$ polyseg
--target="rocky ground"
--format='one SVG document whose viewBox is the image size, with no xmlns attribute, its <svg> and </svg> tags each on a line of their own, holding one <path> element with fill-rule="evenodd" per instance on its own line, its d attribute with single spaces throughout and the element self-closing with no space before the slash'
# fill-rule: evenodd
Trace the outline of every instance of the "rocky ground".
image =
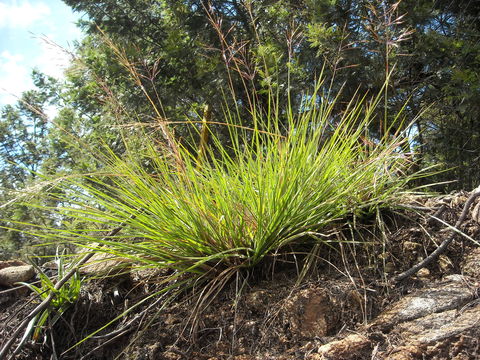
<svg viewBox="0 0 480 360">
<path fill-rule="evenodd" d="M 154 297 L 147 300 L 112 325 L 76 347 L 66 352 L 71 346 L 119 315 L 133 304 L 160 289 L 159 283 L 165 274 L 142 270 L 111 277 L 89 281 L 83 288 L 81 297 L 47 333 L 46 341 L 26 344 L 15 358 L 22 359 L 211 359 L 234 359 L 238 360 L 275 359 L 480 359 L 480 200 L 472 206 L 460 229 L 471 239 L 457 234 L 445 253 L 414 276 L 399 283 L 392 281 L 395 275 L 409 268 L 434 250 L 451 233 L 445 225 L 428 216 L 435 213 L 446 223 L 455 224 L 468 196 L 467 192 L 426 200 L 413 205 L 430 209 L 417 212 L 410 211 L 383 215 L 384 232 L 366 226 L 356 240 L 365 244 L 345 244 L 331 248 L 326 247 L 318 251 L 319 262 L 300 283 L 298 277 L 301 254 L 274 258 L 254 274 L 244 274 L 228 284 L 202 313 L 192 315 L 192 309 L 198 305 L 198 294 L 189 292 L 162 310 L 162 298 Z M 33 271 L 26 264 L 11 263 L 0 268 L 0 339 L 3 343 L 35 305 L 35 296 L 24 289 L 12 291 L 8 280 L 15 267 L 24 266 L 23 271 Z M 350 231 L 344 228 L 335 235 L 341 238 L 348 238 Z"/>
</svg>

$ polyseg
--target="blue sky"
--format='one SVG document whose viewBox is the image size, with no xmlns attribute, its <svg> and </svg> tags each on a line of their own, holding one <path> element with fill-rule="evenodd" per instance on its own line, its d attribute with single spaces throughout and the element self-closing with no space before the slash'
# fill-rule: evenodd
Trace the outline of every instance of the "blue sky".
<svg viewBox="0 0 480 360">
<path fill-rule="evenodd" d="M 69 61 L 69 55 L 58 46 L 68 49 L 72 49 L 73 41 L 81 39 L 81 32 L 74 23 L 80 18 L 79 14 L 73 13 L 69 7 L 59 0 L 0 0 L 0 106 L 14 103 L 18 95 L 23 91 L 33 88 L 33 84 L 30 77 L 33 67 L 49 75 L 60 78 Z"/>
</svg>

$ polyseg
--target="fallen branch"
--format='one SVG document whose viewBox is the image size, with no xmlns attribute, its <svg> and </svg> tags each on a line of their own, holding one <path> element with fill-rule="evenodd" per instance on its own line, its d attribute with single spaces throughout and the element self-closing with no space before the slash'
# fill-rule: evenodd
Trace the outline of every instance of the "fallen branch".
<svg viewBox="0 0 480 360">
<path fill-rule="evenodd" d="M 55 293 L 52 291 L 35 309 L 31 311 L 29 315 L 25 318 L 12 335 L 0 351 L 0 359 L 4 359 L 6 355 L 20 334 L 23 330 L 35 316 L 47 308 L 50 304 L 53 299 L 54 299 Z M 95 252 L 90 252 L 83 257 L 55 286 L 55 290 L 59 290 L 77 271 L 79 267 L 83 265 L 92 258 Z M 102 240 L 105 241 L 110 237 L 115 235 L 124 228 L 127 222 L 123 222 L 120 226 L 110 231 Z M 130 220 L 136 217 L 134 213 L 129 219 Z"/>
<path fill-rule="evenodd" d="M 439 255 L 443 253 L 454 238 L 460 227 L 464 221 L 467 215 L 469 209 L 476 198 L 480 196 L 480 186 L 475 189 L 467 200 L 465 204 L 461 214 L 454 227 L 450 236 L 441 243 L 435 251 L 434 251 L 423 260 L 411 268 L 395 277 L 393 282 L 399 282 L 411 276 L 416 273 L 421 269 L 437 259 Z M 434 219 L 436 218 L 432 217 Z"/>
<path fill-rule="evenodd" d="M 430 225 L 434 224 L 434 222 L 444 213 L 447 208 L 447 204 L 443 203 L 438 210 L 432 215 L 430 217 L 427 221 L 427 224 Z"/>
</svg>

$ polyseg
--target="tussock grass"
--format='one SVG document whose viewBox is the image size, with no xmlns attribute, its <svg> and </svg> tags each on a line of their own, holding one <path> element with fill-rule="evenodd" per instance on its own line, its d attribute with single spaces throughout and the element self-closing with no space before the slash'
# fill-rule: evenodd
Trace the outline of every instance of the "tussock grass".
<svg viewBox="0 0 480 360">
<path fill-rule="evenodd" d="M 35 191 L 50 186 L 55 188 L 55 207 L 29 204 L 53 213 L 58 225 L 50 227 L 28 224 L 30 233 L 52 243 L 68 243 L 124 259 L 128 258 L 141 267 L 173 269 L 159 293 L 149 295 L 113 320 L 117 320 L 149 299 L 163 292 L 166 299 L 162 306 L 173 300 L 178 292 L 188 288 L 200 288 L 200 296 L 193 310 L 201 310 L 236 274 L 260 266 L 270 255 L 295 252 L 296 245 L 310 246 L 312 256 L 306 256 L 301 276 L 318 256 L 319 244 L 330 244 L 333 240 L 325 233 L 332 227 L 347 223 L 352 217 L 358 219 L 400 206 L 406 197 L 416 193 L 408 185 L 426 172 L 413 172 L 408 140 L 402 132 L 392 130 L 406 128 L 401 124 L 402 114 L 398 114 L 382 139 L 371 139 L 367 131 L 374 119 L 382 93 L 373 99 L 356 97 L 338 113 L 336 100 L 319 92 L 325 87 L 320 82 L 313 94 L 302 96 L 301 109 L 279 105 L 279 97 L 270 94 L 268 109 L 256 108 L 253 99 L 248 117 L 243 119 L 240 111 L 225 109 L 224 120 L 205 117 L 200 131 L 195 121 L 183 123 L 199 132 L 202 141 L 198 147 L 194 144 L 184 145 L 173 136 L 160 110 L 154 108 L 163 142 L 143 132 L 131 135 L 131 128 L 125 126 L 124 152 L 120 155 L 106 146 L 102 149 L 85 149 L 101 171 L 76 176 L 72 174 L 40 183 L 30 190 Z M 121 64 L 132 74 L 134 81 L 155 108 L 155 102 L 146 91 L 139 74 L 123 52 L 107 39 L 107 43 L 117 55 Z M 121 233 L 104 237 L 104 230 L 123 226 Z M 223 126 L 229 131 L 216 133 L 211 128 Z M 29 191 L 23 195 L 28 202 Z M 95 332 L 105 329 L 111 322 Z"/>
<path fill-rule="evenodd" d="M 67 178 L 61 183 L 64 207 L 52 209 L 81 223 L 95 225 L 79 229 L 52 229 L 48 237 L 128 258 L 141 266 L 176 269 L 176 274 L 188 274 L 194 283 L 213 280 L 219 287 L 238 271 L 258 266 L 267 256 L 300 243 L 316 244 L 331 241 L 322 232 L 332 224 L 345 222 L 349 216 L 362 217 L 386 208 L 397 207 L 412 190 L 407 190 L 407 184 L 422 174 L 409 172 L 411 162 L 405 151 L 406 139 L 399 134 L 389 135 L 375 142 L 368 140 L 365 131 L 373 119 L 380 96 L 370 102 L 360 99 L 351 102 L 341 115 L 334 114 L 335 101 L 327 101 L 315 92 L 300 111 L 289 109 L 284 114 L 251 111 L 251 119 L 239 119 L 235 113 L 225 111 L 225 125 L 228 129 L 228 138 L 211 132 L 209 144 L 201 156 L 176 142 L 175 152 L 143 134 L 142 143 L 136 142 L 135 148 L 126 140 L 126 151 L 121 157 L 106 147 L 98 157 L 102 163 L 102 173 L 88 175 L 83 179 Z M 126 221 L 126 227 L 117 235 L 101 240 L 101 232 L 92 229 L 116 227 Z M 250 128 L 234 125 L 246 122 L 254 125 Z"/>
<path fill-rule="evenodd" d="M 322 244 L 334 246 L 333 242 L 352 240 L 333 238 L 327 234 L 333 228 L 348 223 L 352 218 L 357 220 L 379 214 L 383 209 L 394 209 L 417 192 L 409 183 L 427 173 L 412 171 L 408 140 L 403 133 L 388 129 L 382 139 L 369 138 L 367 130 L 374 120 L 381 94 L 371 101 L 359 97 L 351 101 L 340 114 L 333 112 L 338 107 L 335 100 L 315 92 L 305 98 L 301 110 L 293 110 L 289 105 L 283 113 L 274 110 L 282 108 L 272 95 L 268 109 L 257 110 L 254 106 L 247 119 L 241 117 L 239 112 L 224 111 L 224 121 L 204 119 L 200 130 L 193 122 L 184 124 L 198 131 L 201 138 L 200 147 L 194 144 L 184 145 L 171 136 L 163 142 L 143 132 L 132 134 L 131 127 L 124 130 L 124 152 L 120 155 L 106 146 L 95 151 L 85 148 L 101 171 L 76 176 L 72 174 L 40 183 L 55 187 L 55 207 L 33 205 L 53 214 L 58 226 L 49 227 L 29 223 L 30 233 L 54 244 L 63 243 L 110 254 L 109 259 L 117 257 L 130 260 L 139 267 L 175 270 L 161 280 L 161 290 L 145 297 L 108 323 L 79 342 L 76 346 L 154 297 L 163 294 L 162 309 L 185 289 L 196 289 L 197 299 L 192 310 L 192 322 L 235 275 L 249 272 L 279 254 L 311 249 L 310 255 L 305 256 L 299 272 L 300 279 L 321 256 Z M 168 130 L 168 121 L 158 118 L 161 134 Z M 123 229 L 110 236 L 104 236 L 105 230 L 119 227 Z M 209 130 L 220 125 L 229 130 L 217 133 Z M 401 129 L 401 112 L 392 124 Z"/>
</svg>

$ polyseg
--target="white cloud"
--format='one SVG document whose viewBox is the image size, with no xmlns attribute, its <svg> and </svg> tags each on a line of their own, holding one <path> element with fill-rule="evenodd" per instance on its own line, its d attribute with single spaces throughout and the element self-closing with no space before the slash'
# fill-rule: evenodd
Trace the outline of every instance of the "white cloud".
<svg viewBox="0 0 480 360">
<path fill-rule="evenodd" d="M 34 56 L 27 57 L 21 54 L 15 53 L 5 50 L 0 53 L 0 107 L 6 104 L 14 104 L 23 91 L 34 88 L 31 76 L 34 67 L 43 73 L 61 80 L 64 76 L 64 72 L 70 62 L 70 54 L 52 41 L 53 35 L 48 36 L 43 36 L 35 39 L 32 45 L 35 49 Z"/>
<path fill-rule="evenodd" d="M 20 96 L 22 92 L 27 90 L 32 87 L 32 81 L 30 77 L 30 72 L 27 66 L 25 66 L 25 60 L 23 56 L 19 54 L 12 54 L 8 51 L 3 51 L 0 55 L 0 105 L 12 103 L 16 102 L 16 97 Z"/>
<path fill-rule="evenodd" d="M 81 31 L 73 23 L 79 18 L 64 4 L 59 0 L 0 0 L 0 109 L 3 105 L 15 103 L 22 92 L 34 88 L 33 82 L 31 78 L 32 69 L 36 68 L 41 72 L 56 78 L 63 78 L 63 73 L 69 62 L 69 55 L 59 47 L 55 45 L 55 42 L 68 47 L 68 42 L 81 38 Z"/>
<path fill-rule="evenodd" d="M 39 2 L 33 4 L 28 1 L 19 2 L 15 0 L 7 3 L 0 1 L 0 28 L 4 27 L 9 28 L 26 28 L 37 22 L 45 19 L 51 15 L 51 10 L 45 3 Z"/>
</svg>

